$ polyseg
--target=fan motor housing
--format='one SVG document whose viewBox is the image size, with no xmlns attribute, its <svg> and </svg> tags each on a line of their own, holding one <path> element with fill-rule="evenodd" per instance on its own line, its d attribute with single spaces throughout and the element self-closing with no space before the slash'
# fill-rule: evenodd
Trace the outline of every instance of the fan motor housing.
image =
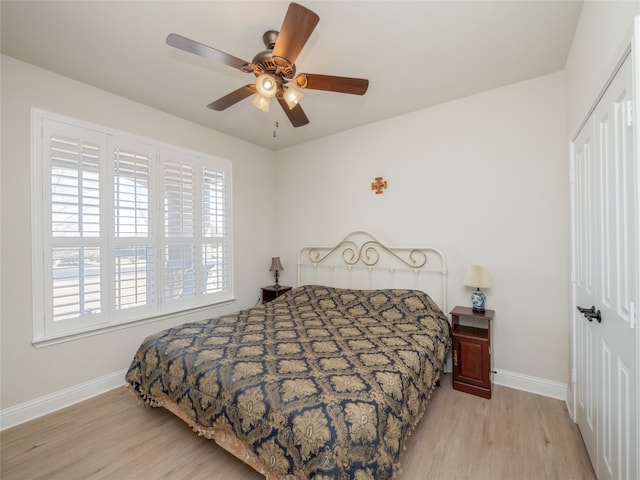
<svg viewBox="0 0 640 480">
<path fill-rule="evenodd" d="M 255 66 L 254 73 L 257 77 L 263 73 L 268 73 L 275 76 L 284 83 L 293 79 L 296 72 L 296 67 L 288 59 L 272 55 L 274 47 L 278 37 L 279 32 L 274 30 L 269 30 L 263 34 L 263 39 L 266 49 L 261 51 L 253 57 L 252 64 Z"/>
<path fill-rule="evenodd" d="M 262 38 L 266 49 L 272 50 L 275 46 L 279 33 L 278 31 L 272 30 L 268 30 L 263 34 Z"/>
</svg>

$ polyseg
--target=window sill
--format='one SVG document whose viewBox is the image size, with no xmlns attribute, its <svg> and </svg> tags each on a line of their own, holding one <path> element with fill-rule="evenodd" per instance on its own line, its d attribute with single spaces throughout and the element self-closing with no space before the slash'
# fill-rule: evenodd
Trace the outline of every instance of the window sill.
<svg viewBox="0 0 640 480">
<path fill-rule="evenodd" d="M 235 302 L 234 298 L 207 305 L 147 318 L 117 324 L 113 324 L 82 331 L 68 332 L 36 338 L 32 339 L 32 345 L 37 348 L 47 347 L 80 339 L 103 334 L 147 324 L 200 312 L 216 307 L 224 306 Z"/>
</svg>

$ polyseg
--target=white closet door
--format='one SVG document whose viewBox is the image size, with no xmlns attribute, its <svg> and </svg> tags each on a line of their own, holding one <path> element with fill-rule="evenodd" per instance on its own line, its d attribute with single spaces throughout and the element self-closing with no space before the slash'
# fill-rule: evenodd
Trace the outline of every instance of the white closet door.
<svg viewBox="0 0 640 480">
<path fill-rule="evenodd" d="M 637 214 L 637 162 L 633 149 L 633 128 L 628 114 L 632 98 L 632 81 L 631 58 L 627 57 L 596 107 L 590 119 L 573 145 L 575 179 L 573 204 L 575 224 L 574 239 L 575 297 L 577 306 L 588 308 L 592 306 L 599 315 L 578 315 L 576 325 L 577 420 L 599 480 L 610 479 L 637 479 L 637 429 L 638 391 L 636 365 L 637 346 L 634 325 L 637 301 L 638 243 L 636 224 Z"/>
<path fill-rule="evenodd" d="M 594 326 L 598 329 L 598 354 L 601 377 L 599 388 L 599 433 L 601 441 L 598 458 L 598 479 L 637 479 L 635 469 L 637 448 L 636 427 L 637 403 L 635 331 L 632 316 L 636 300 L 636 274 L 638 263 L 638 241 L 635 222 L 637 205 L 635 167 L 633 148 L 633 130 L 628 113 L 632 99 L 632 81 L 631 58 L 628 56 L 593 113 L 597 137 L 599 168 L 598 176 L 601 199 L 598 229 L 600 236 L 599 262 L 600 284 L 597 306 L 601 311 L 602 323 Z"/>
<path fill-rule="evenodd" d="M 574 193 L 573 201 L 574 209 L 574 271 L 575 279 L 574 288 L 576 307 L 589 308 L 596 305 L 597 255 L 598 246 L 596 242 L 598 238 L 595 233 L 596 215 L 599 209 L 596 175 L 597 167 L 596 162 L 593 123 L 591 118 L 573 143 Z M 597 404 L 596 371 L 597 361 L 595 324 L 579 313 L 575 324 L 576 390 L 576 420 L 580 428 L 585 444 L 594 464 L 597 457 Z"/>
</svg>

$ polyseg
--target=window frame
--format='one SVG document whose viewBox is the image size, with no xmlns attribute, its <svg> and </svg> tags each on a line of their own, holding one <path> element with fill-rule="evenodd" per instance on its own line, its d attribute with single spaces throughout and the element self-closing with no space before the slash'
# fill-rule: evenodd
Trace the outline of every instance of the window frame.
<svg viewBox="0 0 640 480">
<path fill-rule="evenodd" d="M 234 301 L 232 174 L 232 161 L 215 156 L 190 150 L 33 107 L 31 111 L 31 220 L 33 311 L 33 344 L 38 347 L 98 334 L 195 312 Z M 52 176 L 49 145 L 51 141 L 44 134 L 49 125 L 59 126 L 59 131 L 76 129 L 93 134 L 100 140 L 99 168 L 99 235 L 91 240 L 70 236 L 69 245 L 99 245 L 100 309 L 96 315 L 82 315 L 53 322 L 53 294 L 54 286 L 53 250 L 58 244 L 65 245 L 66 240 L 57 241 L 52 224 Z M 193 189 L 191 200 L 193 204 L 191 234 L 183 237 L 182 244 L 189 245 L 193 253 L 191 258 L 192 296 L 168 301 L 165 297 L 165 249 L 173 240 L 168 235 L 165 221 L 166 185 L 164 170 L 167 159 L 189 166 L 193 172 Z M 116 233 L 117 211 L 114 192 L 117 179 L 122 180 L 115 173 L 115 151 L 123 145 L 131 145 L 143 148 L 150 157 L 148 221 L 150 225 L 148 237 L 118 237 Z M 152 288 L 152 302 L 125 308 L 116 305 L 117 260 L 116 249 L 123 245 L 150 245 L 152 263 L 150 267 Z M 222 224 L 221 232 L 209 237 L 203 233 L 203 225 L 207 224 L 203 185 L 211 171 L 221 183 L 221 190 L 212 190 L 223 206 L 216 209 L 216 224 Z M 225 258 L 214 263 L 216 273 L 215 291 L 206 293 L 209 279 L 205 255 L 209 245 L 216 245 Z M 205 271 L 208 277 L 196 280 L 196 275 Z"/>
</svg>

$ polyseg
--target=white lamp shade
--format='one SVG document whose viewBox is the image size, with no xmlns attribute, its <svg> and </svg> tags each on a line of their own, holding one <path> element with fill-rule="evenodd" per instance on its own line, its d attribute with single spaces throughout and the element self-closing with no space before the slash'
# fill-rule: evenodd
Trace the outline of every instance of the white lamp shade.
<svg viewBox="0 0 640 480">
<path fill-rule="evenodd" d="M 262 111 L 267 112 L 269 111 L 270 101 L 271 103 L 271 98 L 267 98 L 260 95 L 261 94 L 256 94 L 252 100 L 252 104 Z"/>
<path fill-rule="evenodd" d="M 265 73 L 258 76 L 255 83 L 258 94 L 266 98 L 273 98 L 276 94 L 278 90 L 278 85 L 274 77 L 270 75 Z"/>
<path fill-rule="evenodd" d="M 283 98 L 290 109 L 292 109 L 299 103 L 303 96 L 304 95 L 291 87 L 288 87 L 283 94 Z"/>
<path fill-rule="evenodd" d="M 490 278 L 487 270 L 484 266 L 476 265 L 471 265 L 467 271 L 463 281 L 463 285 L 466 286 L 476 288 L 490 288 L 491 286 Z"/>
</svg>

